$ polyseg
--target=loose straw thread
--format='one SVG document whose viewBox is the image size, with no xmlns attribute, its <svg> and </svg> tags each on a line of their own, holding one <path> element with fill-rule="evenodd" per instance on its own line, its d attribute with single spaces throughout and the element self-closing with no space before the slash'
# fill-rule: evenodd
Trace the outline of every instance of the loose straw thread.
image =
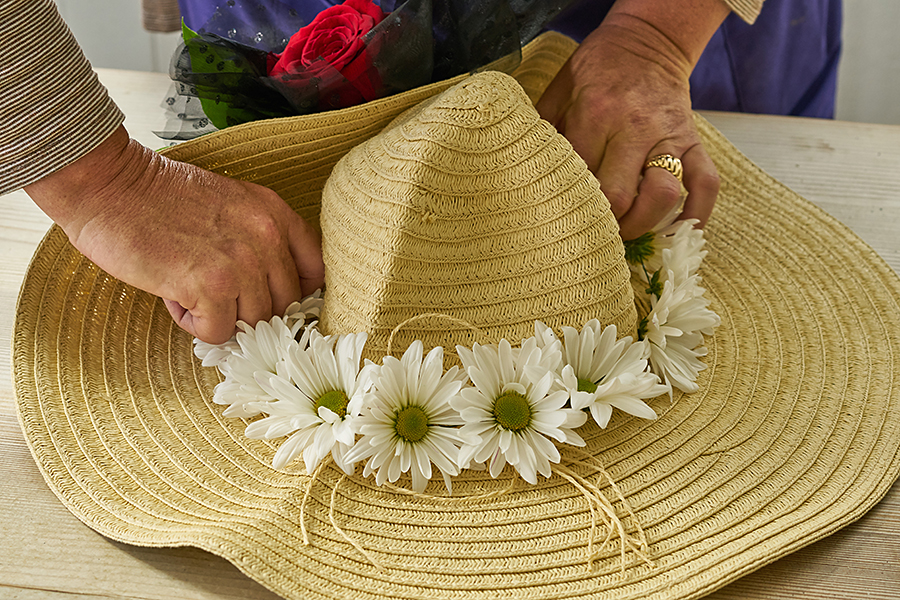
<svg viewBox="0 0 900 600">
<path fill-rule="evenodd" d="M 614 533 L 618 533 L 620 540 L 620 566 L 622 574 L 626 570 L 628 549 L 651 566 L 654 564 L 640 546 L 641 541 L 637 540 L 626 531 L 622 522 L 616 513 L 612 504 L 598 488 L 563 465 L 557 465 L 557 472 L 583 494 L 590 506 L 596 506 L 608 519 L 604 519 L 604 523 L 609 529 L 604 545 L 612 539 Z M 593 569 L 594 560 L 593 539 L 595 532 L 596 514 L 592 509 L 592 525 L 588 548 L 588 570 Z"/>
<path fill-rule="evenodd" d="M 637 538 L 627 532 L 613 505 L 606 497 L 600 488 L 562 464 L 556 465 L 556 472 L 574 486 L 587 500 L 591 516 L 591 526 L 588 540 L 587 557 L 587 569 L 593 571 L 595 559 L 601 550 L 594 551 L 598 519 L 602 520 L 607 529 L 607 535 L 598 548 L 605 547 L 618 532 L 620 540 L 620 572 L 625 573 L 628 561 L 627 554 L 629 550 L 650 566 L 655 566 L 647 552 L 648 546 L 645 534 L 624 496 L 609 475 L 601 465 L 584 463 L 580 461 L 568 461 L 575 464 L 584 464 L 599 472 L 610 484 L 625 507 L 627 513 L 635 524 L 638 532 Z M 518 478 L 514 476 L 505 488 L 483 494 L 462 497 L 436 496 L 416 492 L 385 482 L 384 486 L 395 492 L 426 500 L 456 503 L 468 502 L 499 497 L 511 492 L 516 486 Z M 337 489 L 348 475 L 342 473 L 341 477 L 332 490 L 329 509 L 329 519 L 334 530 L 366 558 L 377 569 L 384 571 L 384 566 L 379 562 L 359 543 L 348 535 L 338 524 L 334 516 Z M 323 465 L 319 466 L 314 474 L 313 481 L 318 474 Z M 306 539 L 304 528 L 304 543 L 308 543 Z"/>
<path fill-rule="evenodd" d="M 560 473 L 561 476 L 569 480 L 584 496 L 587 501 L 591 515 L 590 528 L 588 539 L 588 547 L 587 551 L 588 557 L 587 567 L 590 572 L 593 568 L 594 556 L 593 546 L 596 535 L 597 525 L 597 514 L 594 507 L 594 503 L 592 498 L 585 488 L 579 485 L 574 480 L 570 479 L 564 474 Z M 607 536 L 602 545 L 603 547 L 608 543 L 612 536 L 613 530 L 610 523 L 604 519 L 604 522 L 607 524 L 608 530 Z"/>
<path fill-rule="evenodd" d="M 641 548 L 644 552 L 648 551 L 649 545 L 646 534 L 641 525 L 639 520 L 619 487 L 600 461 L 597 457 L 580 448 L 574 446 L 567 449 L 577 452 L 588 458 L 589 462 L 567 459 L 568 464 L 576 464 L 588 467 L 598 472 L 608 483 L 615 493 L 631 520 L 636 529 Z"/>
<path fill-rule="evenodd" d="M 341 473 L 341 477 L 331 490 L 331 500 L 328 506 L 328 519 L 335 531 L 361 554 L 380 571 L 385 571 L 384 567 L 364 548 L 355 540 L 345 533 L 338 524 L 334 516 L 334 506 L 337 500 L 337 489 L 347 477 L 347 473 Z M 306 485 L 306 490 L 303 494 L 303 499 L 300 503 L 300 530 L 304 546 L 309 546 L 309 536 L 306 531 L 306 503 L 309 498 L 309 494 L 321 474 L 323 469 L 331 463 L 331 455 L 324 458 L 316 468 Z"/>
<path fill-rule="evenodd" d="M 308 545 L 310 544 L 305 523 L 305 508 L 312 488 L 325 466 L 331 462 L 331 456 L 327 455 L 318 465 L 311 476 L 307 484 L 301 504 L 299 517 L 303 544 Z"/>
<path fill-rule="evenodd" d="M 577 464 L 586 466 L 598 472 L 600 476 L 608 482 L 637 530 L 636 536 L 627 532 L 612 503 L 598 486 L 573 471 L 567 466 L 561 463 L 556 466 L 556 471 L 582 493 L 587 501 L 591 514 L 591 527 L 588 539 L 588 569 L 592 570 L 599 550 L 595 552 L 594 547 L 596 536 L 598 513 L 607 529 L 607 535 L 600 547 L 606 546 L 618 532 L 620 540 L 620 560 L 621 572 L 624 573 L 627 565 L 627 551 L 631 550 L 638 557 L 651 567 L 655 566 L 649 556 L 647 537 L 635 514 L 618 486 L 596 457 L 580 449 L 574 448 L 590 459 L 590 462 L 575 460 L 566 460 L 570 464 Z"/>
<path fill-rule="evenodd" d="M 483 342 L 488 341 L 488 337 L 483 330 L 472 324 L 464 320 L 442 313 L 422 313 L 424 314 L 415 315 L 403 321 L 393 328 L 389 336 L 387 343 L 387 355 L 391 356 L 394 337 L 400 330 L 414 322 L 427 318 L 434 318 L 443 319 L 452 323 L 463 326 L 477 334 Z M 452 353 L 454 349 L 445 349 L 447 351 Z"/>
<path fill-rule="evenodd" d="M 334 516 L 334 512 L 336 501 L 336 496 L 338 488 L 347 476 L 344 472 L 332 490 L 329 511 L 329 519 L 334 529 L 349 543 L 354 547 L 378 569 L 384 571 L 385 569 L 374 557 L 359 544 L 343 531 L 337 523 Z"/>
<path fill-rule="evenodd" d="M 346 473 L 342 473 L 340 478 L 333 488 L 331 494 L 329 508 L 329 520 L 334 530 L 356 549 L 378 569 L 384 571 L 384 567 L 367 551 L 347 534 L 343 530 L 337 523 L 335 516 L 335 512 L 336 496 L 338 488 L 347 476 Z M 332 460 L 330 455 L 322 460 L 314 471 L 307 484 L 301 504 L 299 517 L 303 544 L 308 546 L 310 543 L 305 522 L 305 511 L 310 492 L 322 471 Z"/>
<path fill-rule="evenodd" d="M 627 563 L 627 554 L 629 550 L 650 566 L 655 566 L 649 556 L 646 535 L 635 514 L 618 486 L 596 457 L 579 448 L 570 448 L 588 458 L 590 462 L 574 459 L 566 459 L 566 463 L 584 466 L 593 470 L 610 485 L 637 530 L 636 537 L 627 532 L 612 503 L 599 487 L 573 471 L 561 462 L 556 465 L 555 471 L 575 487 L 586 499 L 591 516 L 591 523 L 587 551 L 587 569 L 593 571 L 595 559 L 601 550 L 594 550 L 598 519 L 602 520 L 607 529 L 607 535 L 598 548 L 604 548 L 618 532 L 620 540 L 620 571 L 625 574 Z M 518 477 L 512 477 L 507 487 L 482 494 L 456 497 L 424 494 L 385 482 L 383 485 L 392 491 L 425 500 L 449 503 L 464 503 L 500 497 L 512 492 L 517 485 Z M 358 542 L 348 535 L 338 524 L 335 517 L 335 508 L 338 488 L 348 475 L 343 473 L 332 489 L 329 506 L 329 520 L 334 530 L 350 544 L 376 568 L 384 572 L 385 567 Z M 308 481 L 300 507 L 300 522 L 303 545 L 310 545 L 305 519 L 305 511 L 312 487 L 331 460 L 330 455 L 320 462 Z"/>
<path fill-rule="evenodd" d="M 433 500 L 447 502 L 463 502 L 487 499 L 501 496 L 510 492 L 516 487 L 517 478 L 515 476 L 505 488 L 479 495 L 462 497 L 434 496 L 413 491 L 386 482 L 382 485 L 396 492 L 422 499 Z M 336 532 L 355 548 L 378 569 L 382 571 L 387 569 L 379 562 L 360 544 L 349 536 L 337 523 L 334 514 L 338 486 L 343 482 L 347 475 L 343 474 L 332 490 L 329 512 L 329 519 Z M 304 530 L 304 543 L 308 543 L 306 539 Z M 317 474 L 322 465 L 316 470 Z"/>
</svg>

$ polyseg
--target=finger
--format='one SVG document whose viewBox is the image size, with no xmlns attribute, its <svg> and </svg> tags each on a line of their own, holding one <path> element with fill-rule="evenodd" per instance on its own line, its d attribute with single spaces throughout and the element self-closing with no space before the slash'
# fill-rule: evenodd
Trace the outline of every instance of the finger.
<svg viewBox="0 0 900 600">
<path fill-rule="evenodd" d="M 664 169 L 653 167 L 644 171 L 644 176 L 638 187 L 638 194 L 630 210 L 620 221 L 620 232 L 624 240 L 634 239 L 649 231 L 678 204 L 681 194 L 681 184 L 675 176 Z"/>
<path fill-rule="evenodd" d="M 575 151 L 584 161 L 591 172 L 597 174 L 604 154 L 607 150 L 608 133 L 601 115 L 597 112 L 596 107 L 577 103 L 567 107 L 566 111 L 556 129 L 565 136 Z"/>
<path fill-rule="evenodd" d="M 627 143 L 621 143 L 616 139 L 612 139 L 606 147 L 597 171 L 596 171 L 602 190 L 609 201 L 613 213 L 617 220 L 621 220 L 631 210 L 638 192 L 638 186 L 641 175 L 641 171 L 646 155 L 646 149 Z"/>
<path fill-rule="evenodd" d="M 205 304 L 201 301 L 189 310 L 179 304 L 175 310 L 181 314 L 176 319 L 176 323 L 195 337 L 210 344 L 219 344 L 224 343 L 232 337 L 236 331 L 237 311 L 237 302 L 234 298 L 227 300 L 223 299 L 215 304 Z M 170 309 L 170 314 L 175 318 L 174 307 Z M 166 301 L 168 308 L 170 301 Z"/>
<path fill-rule="evenodd" d="M 188 312 L 182 305 L 175 301 L 166 299 L 162 299 L 170 315 L 177 325 L 178 323 L 180 327 L 186 313 Z M 191 329 L 184 327 L 183 328 L 196 337 L 195 332 Z"/>
<path fill-rule="evenodd" d="M 687 151 L 682 158 L 684 173 L 684 183 L 688 193 L 684 208 L 679 218 L 681 220 L 694 218 L 700 221 L 699 226 L 703 227 L 709 219 L 717 198 L 720 183 L 716 167 L 702 145 L 698 143 Z"/>
<path fill-rule="evenodd" d="M 256 325 L 259 321 L 270 319 L 274 313 L 273 300 L 269 287 L 268 273 L 259 273 L 259 277 L 255 275 L 242 281 L 239 295 L 236 300 L 237 307 L 236 314 L 237 320 L 243 321 L 252 326 Z"/>
<path fill-rule="evenodd" d="M 583 111 L 573 117 L 571 122 L 567 121 L 563 133 L 575 151 L 584 161 L 590 171 L 598 176 L 602 186 L 603 180 L 599 175 L 600 168 L 607 149 L 606 132 L 598 128 L 598 124 L 585 122 Z M 569 116 L 574 115 L 570 111 Z"/>
<path fill-rule="evenodd" d="M 570 74 L 563 68 L 547 88 L 536 106 L 541 117 L 550 122 L 570 143 L 575 151 L 585 162 L 592 173 L 597 173 L 606 143 L 607 134 L 602 125 L 602 120 L 596 113 L 593 106 L 585 106 L 583 102 L 573 101 L 571 79 Z"/>
<path fill-rule="evenodd" d="M 273 314 L 280 316 L 284 314 L 287 307 L 293 302 L 301 300 L 303 296 L 301 289 L 299 272 L 289 246 L 282 248 L 279 258 L 268 275 L 268 284 Z"/>
<path fill-rule="evenodd" d="M 321 245 L 321 236 L 314 228 L 294 213 L 297 219 L 291 221 L 288 231 L 288 242 L 298 275 L 301 294 L 304 297 L 324 287 L 324 266 Z"/>
</svg>

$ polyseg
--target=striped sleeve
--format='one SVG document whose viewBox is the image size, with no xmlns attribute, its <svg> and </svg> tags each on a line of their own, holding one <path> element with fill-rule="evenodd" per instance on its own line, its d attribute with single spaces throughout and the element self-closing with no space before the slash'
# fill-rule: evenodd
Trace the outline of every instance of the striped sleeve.
<svg viewBox="0 0 900 600">
<path fill-rule="evenodd" d="M 724 0 L 725 4 L 734 12 L 750 25 L 754 23 L 762 7 L 764 0 Z"/>
<path fill-rule="evenodd" d="M 0 194 L 19 189 L 52 173 L 82 157 L 113 133 L 125 117 L 107 94 L 51 0 L 0 0 Z"/>
</svg>

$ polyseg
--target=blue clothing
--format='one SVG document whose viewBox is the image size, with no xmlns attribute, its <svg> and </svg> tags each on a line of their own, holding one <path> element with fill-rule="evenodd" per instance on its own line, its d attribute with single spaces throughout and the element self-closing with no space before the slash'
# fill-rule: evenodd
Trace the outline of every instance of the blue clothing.
<svg viewBox="0 0 900 600">
<path fill-rule="evenodd" d="M 831 118 L 834 114 L 838 61 L 840 56 L 842 8 L 840 0 L 766 0 L 754 25 L 749 25 L 732 12 L 710 41 L 694 70 L 690 79 L 692 103 L 694 109 Z M 580 41 L 598 26 L 612 4 L 612 0 L 577 1 L 550 23 L 549 27 Z"/>
<path fill-rule="evenodd" d="M 711 40 L 692 75 L 692 98 L 695 108 L 707 108 L 726 111 L 831 118 L 834 114 L 838 64 L 840 55 L 842 9 L 840 0 L 767 0 L 754 26 L 748 25 L 733 14 L 729 16 Z"/>
<path fill-rule="evenodd" d="M 695 68 L 690 80 L 693 108 L 698 109 L 833 118 L 837 70 L 841 46 L 841 0 L 766 0 L 755 24 L 749 26 L 735 14 L 730 14 L 711 40 Z M 269 7 L 286 4 L 294 10 L 294 15 L 301 24 L 308 22 L 321 10 L 338 2 L 326 0 L 178 0 L 186 25 L 196 30 L 208 22 L 220 4 L 227 4 L 231 18 L 237 17 L 243 20 L 264 19 Z M 596 28 L 605 16 L 614 0 L 577 0 L 549 23 L 548 28 L 559 31 L 579 41 Z"/>
</svg>

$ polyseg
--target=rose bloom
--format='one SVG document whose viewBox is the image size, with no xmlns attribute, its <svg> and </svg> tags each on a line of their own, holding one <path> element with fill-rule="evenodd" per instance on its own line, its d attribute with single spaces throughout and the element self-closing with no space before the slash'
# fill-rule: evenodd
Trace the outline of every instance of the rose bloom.
<svg viewBox="0 0 900 600">
<path fill-rule="evenodd" d="M 318 14 L 313 21 L 292 36 L 286 47 L 269 70 L 269 77 L 279 78 L 288 85 L 293 80 L 302 86 L 314 77 L 323 80 L 325 88 L 336 83 L 327 81 L 339 74 L 348 81 L 362 97 L 363 102 L 377 98 L 380 83 L 362 38 L 387 16 L 379 6 L 368 0 L 346 0 L 341 4 L 329 7 Z M 344 102 L 352 102 L 345 93 L 332 91 L 341 99 L 331 100 L 331 104 L 349 105 Z M 320 105 L 329 103 L 320 100 Z"/>
</svg>

